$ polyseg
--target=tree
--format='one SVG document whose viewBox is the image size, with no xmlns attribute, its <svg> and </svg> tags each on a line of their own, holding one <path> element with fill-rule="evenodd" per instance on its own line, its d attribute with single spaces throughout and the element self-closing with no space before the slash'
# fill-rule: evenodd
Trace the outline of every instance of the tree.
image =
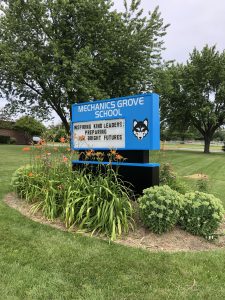
<svg viewBox="0 0 225 300">
<path fill-rule="evenodd" d="M 68 133 L 69 132 L 68 115 L 72 103 L 128 95 L 148 89 L 153 75 L 153 67 L 159 63 L 163 43 L 161 38 L 165 35 L 167 26 L 163 26 L 163 21 L 157 8 L 147 17 L 142 17 L 142 12 L 139 8 L 141 0 L 132 0 L 130 7 L 125 3 L 125 13 L 119 13 L 112 9 L 112 0 L 106 0 L 32 0 L 28 1 L 24 0 L 15 1 L 3 0 L 1 5 L 0 22 L 0 83 L 3 91 L 6 95 L 9 102 L 8 108 L 13 112 L 17 111 L 21 112 L 34 111 L 36 116 L 48 117 L 50 110 L 54 110 L 60 117 Z"/>
<path fill-rule="evenodd" d="M 214 45 L 213 47 L 206 46 L 200 51 L 194 48 L 186 65 L 172 65 L 159 74 L 158 79 L 158 90 L 162 95 L 162 114 L 169 125 L 180 129 L 192 126 L 200 132 L 204 139 L 204 153 L 209 153 L 210 143 L 217 129 L 225 124 L 225 52 L 219 53 Z"/>
<path fill-rule="evenodd" d="M 19 118 L 15 123 L 13 127 L 15 128 L 13 129 L 21 130 L 25 131 L 29 136 L 38 135 L 42 135 L 46 128 L 45 127 L 42 123 L 36 120 L 32 117 L 26 116 L 22 116 L 24 117 Z"/>
</svg>

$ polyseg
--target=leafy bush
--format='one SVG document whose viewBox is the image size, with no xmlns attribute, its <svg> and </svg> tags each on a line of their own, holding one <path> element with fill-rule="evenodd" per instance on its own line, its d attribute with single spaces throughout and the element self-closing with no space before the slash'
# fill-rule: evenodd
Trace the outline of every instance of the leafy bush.
<svg viewBox="0 0 225 300">
<path fill-rule="evenodd" d="M 24 199 L 28 202 L 33 203 L 37 201 L 41 198 L 44 197 L 46 191 L 43 188 L 43 173 L 39 173 L 32 165 L 25 165 L 16 170 L 13 174 L 11 184 L 13 188 L 13 190 L 17 193 L 19 197 Z"/>
<path fill-rule="evenodd" d="M 151 230 L 155 233 L 159 233 L 160 234 L 167 231 L 171 230 L 175 225 L 179 219 L 180 213 L 183 203 L 183 196 L 166 185 L 162 186 L 155 186 L 144 190 L 142 194 L 145 194 L 138 199 L 139 203 L 140 217 L 144 224 Z"/>
<path fill-rule="evenodd" d="M 202 192 L 203 192 L 207 193 L 209 190 L 209 183 L 207 179 L 208 178 L 202 178 L 196 181 L 196 187 L 197 191 Z"/>
<path fill-rule="evenodd" d="M 17 140 L 16 138 L 12 137 L 10 137 L 10 144 L 16 144 Z"/>
<path fill-rule="evenodd" d="M 0 144 L 9 144 L 10 142 L 10 137 L 8 136 L 0 136 Z"/>
<path fill-rule="evenodd" d="M 160 185 L 167 185 L 172 189 L 182 194 L 185 194 L 188 190 L 188 188 L 186 184 L 178 178 L 177 174 L 174 172 L 172 167 L 169 163 L 165 163 L 160 166 Z"/>
<path fill-rule="evenodd" d="M 111 240 L 114 240 L 124 232 L 128 232 L 130 225 L 132 225 L 132 207 L 129 198 L 129 191 L 118 177 L 118 176 L 111 167 L 108 166 L 104 176 L 98 169 L 97 174 L 89 173 L 86 174 L 77 170 L 76 175 L 75 185 L 78 185 L 73 189 L 69 189 L 64 195 L 64 211 L 65 215 L 64 217 L 67 227 L 77 224 L 79 228 L 94 232 L 98 232 L 103 233 L 110 237 Z"/>
<path fill-rule="evenodd" d="M 22 198 L 28 199 L 27 198 L 29 187 L 29 174 L 31 175 L 33 169 L 31 165 L 26 165 L 21 167 L 14 172 L 12 176 L 11 184 L 15 192 Z"/>
<path fill-rule="evenodd" d="M 12 183 L 14 189 L 20 197 L 26 199 L 26 201 L 34 203 L 33 210 L 41 210 L 47 218 L 52 219 L 57 217 L 61 217 L 68 228 L 74 225 L 82 229 L 94 232 L 99 232 L 107 235 L 113 240 L 124 232 L 128 232 L 130 226 L 132 226 L 132 207 L 129 199 L 130 191 L 124 185 L 111 165 L 97 168 L 95 172 L 91 173 L 87 166 L 73 171 L 71 165 L 71 159 L 74 154 L 69 148 L 63 147 L 48 147 L 44 144 L 26 147 L 22 151 L 30 151 L 31 155 L 31 164 L 20 168 L 13 174 Z M 100 152 L 96 152 L 98 159 L 101 159 Z"/>
<path fill-rule="evenodd" d="M 211 237 L 218 228 L 223 218 L 224 209 L 220 200 L 211 194 L 207 194 L 202 192 L 194 192 L 185 194 L 184 206 L 181 212 L 180 221 L 182 228 L 195 235 L 200 235 L 206 238 Z"/>
</svg>

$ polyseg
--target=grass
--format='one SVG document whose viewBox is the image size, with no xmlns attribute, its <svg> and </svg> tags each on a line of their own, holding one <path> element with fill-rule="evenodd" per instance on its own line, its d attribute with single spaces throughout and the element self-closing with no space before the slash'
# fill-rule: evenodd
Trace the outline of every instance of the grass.
<svg viewBox="0 0 225 300">
<path fill-rule="evenodd" d="M 225 299 L 225 274 L 224 270 L 225 260 L 225 250 L 220 250 L 208 252 L 184 253 L 152 253 L 139 249 L 135 249 L 115 244 L 109 244 L 105 241 L 64 232 L 34 222 L 21 215 L 16 211 L 8 207 L 0 200 L 0 299 L 99 299 L 189 299 Z M 15 146 L 0 146 L 0 176 L 1 180 L 0 191 L 1 199 L 10 189 L 9 184 L 12 172 L 19 166 L 29 159 L 27 154 L 20 151 L 21 147 Z M 223 156 L 215 156 L 210 154 L 210 157 L 199 154 L 198 158 L 192 163 L 195 156 L 191 157 L 186 153 L 182 152 L 183 158 L 176 152 L 168 151 L 165 158 L 173 161 L 177 171 L 181 174 L 194 171 L 196 174 L 201 168 L 201 157 L 204 164 L 205 159 L 209 162 L 203 165 L 207 166 L 206 171 L 216 175 L 216 168 L 212 167 L 213 157 L 222 161 Z M 223 171 L 222 166 L 215 180 L 223 182 Z M 197 162 L 196 172 L 194 166 L 188 167 L 188 160 L 192 165 Z"/>
<path fill-rule="evenodd" d="M 183 144 L 179 142 L 174 142 L 176 143 L 170 142 L 161 142 L 161 149 L 168 150 L 194 150 L 203 151 L 204 149 L 204 144 L 203 142 L 195 143 L 190 143 L 186 142 Z M 210 151 L 217 151 L 217 152 L 222 150 L 222 144 L 216 143 L 216 142 L 210 144 Z"/>
<path fill-rule="evenodd" d="M 161 142 L 161 148 L 164 148 L 166 150 L 177 150 L 188 149 L 193 150 L 193 149 L 201 151 L 205 150 L 204 149 L 204 143 L 186 143 L 182 144 L 178 142 L 177 143 L 165 142 L 167 143 Z M 210 151 L 217 151 L 222 149 L 222 145 L 212 143 L 210 146 Z"/>
<path fill-rule="evenodd" d="M 225 206 L 225 163 L 225 153 L 215 153 L 205 154 L 201 152 L 187 151 L 174 151 L 170 150 L 170 151 L 155 152 L 150 156 L 152 161 L 168 162 L 171 163 L 178 175 L 182 177 L 185 176 L 189 176 L 195 174 L 205 174 L 208 176 L 209 186 L 210 193 L 214 194 L 215 196 L 220 198 Z M 195 188 L 196 180 L 184 178 L 184 179 L 191 187 Z"/>
</svg>

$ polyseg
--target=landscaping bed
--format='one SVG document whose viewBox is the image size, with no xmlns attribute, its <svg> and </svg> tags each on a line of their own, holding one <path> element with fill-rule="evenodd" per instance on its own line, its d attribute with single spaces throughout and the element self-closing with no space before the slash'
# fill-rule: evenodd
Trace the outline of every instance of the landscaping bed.
<svg viewBox="0 0 225 300">
<path fill-rule="evenodd" d="M 135 231 L 130 230 L 129 234 L 125 235 L 113 242 L 128 246 L 145 249 L 151 251 L 166 251 L 170 252 L 187 251 L 204 251 L 225 248 L 225 236 L 221 235 L 216 240 L 212 241 L 208 241 L 201 237 L 193 235 L 177 227 L 171 231 L 160 235 L 152 233 L 141 225 L 140 221 L 136 221 Z M 32 213 L 32 204 L 23 201 L 16 196 L 15 193 L 10 193 L 5 196 L 4 201 L 7 205 L 17 210 L 22 214 L 36 222 L 48 225 L 63 231 L 68 231 L 63 222 L 58 219 L 52 221 L 47 219 L 40 211 Z M 223 222 L 218 231 L 218 233 L 223 233 L 225 230 L 225 222 Z M 68 230 L 71 232 L 81 232 L 75 228 Z M 107 239 L 103 236 L 99 235 L 95 235 L 96 238 Z M 91 234 L 83 232 L 81 233 L 85 235 L 91 236 Z"/>
</svg>

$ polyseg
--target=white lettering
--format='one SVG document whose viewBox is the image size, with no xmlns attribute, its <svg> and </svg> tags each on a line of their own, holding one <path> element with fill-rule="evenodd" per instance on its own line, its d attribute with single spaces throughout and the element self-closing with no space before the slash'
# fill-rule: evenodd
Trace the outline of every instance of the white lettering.
<svg viewBox="0 0 225 300">
<path fill-rule="evenodd" d="M 78 112 L 83 112 L 83 106 L 78 106 Z"/>
</svg>

